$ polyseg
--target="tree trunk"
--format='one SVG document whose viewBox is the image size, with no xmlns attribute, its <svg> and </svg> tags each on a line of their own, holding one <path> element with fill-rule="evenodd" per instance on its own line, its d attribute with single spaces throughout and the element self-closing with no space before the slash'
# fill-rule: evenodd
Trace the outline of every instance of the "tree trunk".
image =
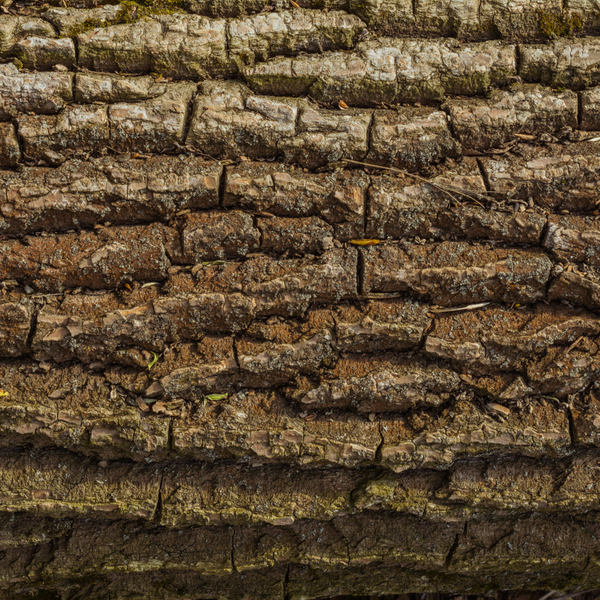
<svg viewBox="0 0 600 600">
<path fill-rule="evenodd" d="M 0 597 L 19 600 L 303 599 L 414 593 L 487 594 L 519 590 L 584 590 L 600 587 L 600 318 L 600 137 L 600 12 L 591 0 L 514 6 L 506 0 L 434 2 L 430 0 L 351 1 L 173 0 L 105 6 L 89 1 L 58 7 L 20 1 L 0 15 L 0 273 Z"/>
</svg>

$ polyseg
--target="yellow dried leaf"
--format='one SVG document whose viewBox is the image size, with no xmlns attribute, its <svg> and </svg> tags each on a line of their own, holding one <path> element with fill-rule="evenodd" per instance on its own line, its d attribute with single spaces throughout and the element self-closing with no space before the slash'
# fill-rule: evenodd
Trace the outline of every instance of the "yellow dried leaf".
<svg viewBox="0 0 600 600">
<path fill-rule="evenodd" d="M 299 4 L 293 0 L 290 0 L 290 4 L 294 7 L 297 8 L 301 8 Z"/>
<path fill-rule="evenodd" d="M 379 244 L 380 240 L 376 239 L 357 239 L 353 240 L 350 240 L 350 244 L 362 246 L 376 245 Z"/>
<path fill-rule="evenodd" d="M 339 100 L 338 103 L 339 108 L 343 110 L 349 109 L 349 107 L 343 100 Z"/>
</svg>

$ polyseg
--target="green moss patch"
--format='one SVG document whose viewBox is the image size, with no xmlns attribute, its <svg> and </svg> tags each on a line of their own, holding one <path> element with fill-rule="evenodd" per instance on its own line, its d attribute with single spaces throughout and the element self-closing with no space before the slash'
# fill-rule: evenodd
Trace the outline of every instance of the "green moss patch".
<svg viewBox="0 0 600 600">
<path fill-rule="evenodd" d="M 567 37 L 580 33 L 583 27 L 583 18 L 577 13 L 568 16 L 561 14 L 556 14 L 539 11 L 538 16 L 539 32 L 541 36 L 546 38 Z"/>
<path fill-rule="evenodd" d="M 129 23 L 137 20 L 141 18 L 155 14 L 170 14 L 182 10 L 183 0 L 141 0 L 137 1 L 129 0 L 125 0 L 119 4 L 124 9 L 119 19 L 119 23 Z"/>
</svg>

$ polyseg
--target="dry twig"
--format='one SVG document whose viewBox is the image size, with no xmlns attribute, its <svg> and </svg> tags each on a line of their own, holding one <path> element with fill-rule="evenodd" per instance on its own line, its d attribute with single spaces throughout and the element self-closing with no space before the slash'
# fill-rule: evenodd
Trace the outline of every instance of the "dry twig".
<svg viewBox="0 0 600 600">
<path fill-rule="evenodd" d="M 485 208 L 483 204 L 477 200 L 474 196 L 486 197 L 485 195 L 458 187 L 444 184 L 440 184 L 427 179 L 415 174 L 393 167 L 389 167 L 362 162 L 349 159 L 345 159 L 345 162 L 371 168 L 389 170 L 410 177 L 427 184 L 441 191 L 446 194 L 456 202 L 460 204 L 459 200 L 449 191 L 451 190 L 455 193 L 459 194 L 468 198 L 477 204 Z"/>
</svg>

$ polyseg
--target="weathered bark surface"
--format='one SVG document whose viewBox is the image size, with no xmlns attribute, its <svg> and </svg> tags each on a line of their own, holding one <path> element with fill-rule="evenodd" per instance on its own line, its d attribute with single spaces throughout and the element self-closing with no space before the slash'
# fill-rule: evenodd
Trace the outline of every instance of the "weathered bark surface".
<svg viewBox="0 0 600 600">
<path fill-rule="evenodd" d="M 45 600 L 307 599 L 339 595 L 427 593 L 492 594 L 510 590 L 600 588 L 600 316 L 600 37 L 600 11 L 592 0 L 554 2 L 391 0 L 264 1 L 196 0 L 108 5 L 89 0 L 53 7 L 20 1 L 0 17 L 0 598 Z"/>
</svg>

